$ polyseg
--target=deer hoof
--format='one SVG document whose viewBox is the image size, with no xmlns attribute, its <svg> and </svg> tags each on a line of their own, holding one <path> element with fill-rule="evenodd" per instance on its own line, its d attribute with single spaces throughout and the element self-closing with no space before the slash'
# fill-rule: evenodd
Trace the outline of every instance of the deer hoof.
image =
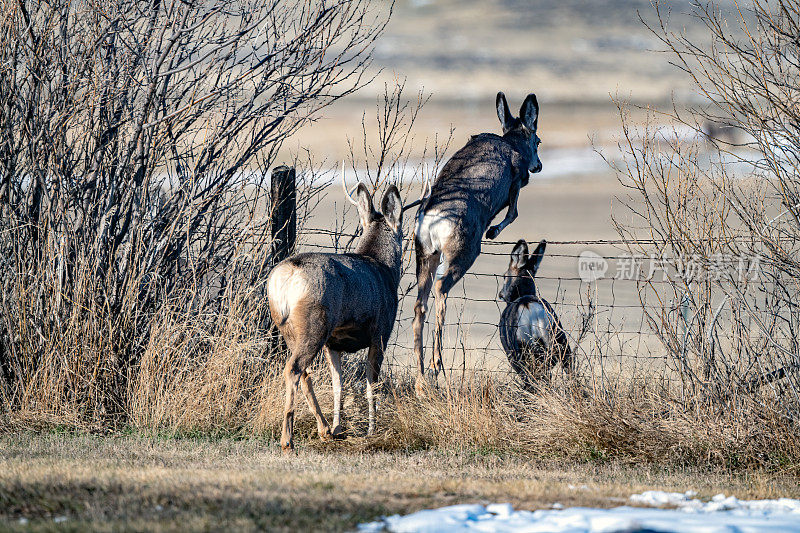
<svg viewBox="0 0 800 533">
<path fill-rule="evenodd" d="M 492 226 L 487 230 L 486 234 L 486 238 L 494 240 L 499 234 L 500 230 L 498 226 Z"/>
<path fill-rule="evenodd" d="M 292 455 L 294 451 L 294 447 L 292 442 L 290 441 L 289 443 L 285 444 L 282 443 L 281 447 L 284 455 L 289 456 L 287 455 Z"/>
<path fill-rule="evenodd" d="M 332 435 L 334 439 L 343 439 L 345 438 L 345 434 L 343 429 L 341 425 L 337 425 L 332 431 Z"/>
<path fill-rule="evenodd" d="M 319 435 L 322 441 L 329 441 L 333 440 L 334 437 L 329 427 L 327 427 L 319 433 Z"/>
</svg>

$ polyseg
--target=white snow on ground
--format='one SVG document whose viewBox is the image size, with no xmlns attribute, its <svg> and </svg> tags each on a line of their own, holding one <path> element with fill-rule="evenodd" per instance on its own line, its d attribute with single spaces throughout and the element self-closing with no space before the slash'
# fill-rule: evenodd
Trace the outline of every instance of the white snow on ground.
<svg viewBox="0 0 800 533">
<path fill-rule="evenodd" d="M 405 516 L 394 515 L 375 522 L 360 525 L 359 530 L 363 532 L 389 531 L 396 533 L 412 533 L 441 532 L 446 533 L 469 532 L 502 533 L 510 532 L 567 533 L 755 533 L 800 532 L 800 500 L 787 499 L 746 501 L 720 494 L 707 503 L 694 498 L 695 492 L 675 493 L 649 491 L 629 497 L 636 505 L 669 506 L 675 509 L 646 508 L 625 506 L 612 509 L 578 508 L 532 511 L 515 511 L 510 504 L 466 504 L 421 511 Z"/>
<path fill-rule="evenodd" d="M 685 493 L 671 493 L 659 491 L 648 491 L 630 497 L 630 501 L 637 504 L 655 507 L 671 506 L 688 512 L 710 513 L 726 511 L 774 514 L 784 514 L 795 515 L 796 520 L 800 520 L 800 500 L 784 498 L 773 500 L 740 500 L 733 496 L 727 497 L 723 494 L 715 495 L 710 502 L 703 502 L 693 497 L 697 495 L 693 490 Z M 800 531 L 799 525 L 795 530 Z"/>
</svg>

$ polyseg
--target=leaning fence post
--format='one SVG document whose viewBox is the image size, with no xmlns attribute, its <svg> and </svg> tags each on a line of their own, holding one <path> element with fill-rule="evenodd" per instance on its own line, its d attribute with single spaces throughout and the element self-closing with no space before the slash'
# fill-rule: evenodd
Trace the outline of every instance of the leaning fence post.
<svg viewBox="0 0 800 533">
<path fill-rule="evenodd" d="M 294 250 L 296 238 L 296 208 L 295 169 L 282 165 L 273 169 L 271 176 L 271 227 L 272 239 L 271 264 L 276 264 L 289 256 Z"/>
</svg>

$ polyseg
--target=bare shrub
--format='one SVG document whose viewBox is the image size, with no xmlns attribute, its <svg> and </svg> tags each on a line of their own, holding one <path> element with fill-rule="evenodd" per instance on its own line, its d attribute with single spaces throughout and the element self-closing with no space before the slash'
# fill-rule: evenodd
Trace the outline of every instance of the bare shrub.
<svg viewBox="0 0 800 533">
<path fill-rule="evenodd" d="M 0 283 L 3 292 L 0 316 L 0 404 L 4 410 L 74 413 L 85 420 L 122 415 L 140 356 L 154 342 L 173 337 L 169 327 L 176 313 L 194 315 L 203 334 L 189 340 L 187 330 L 165 352 L 165 357 L 184 358 L 182 368 L 190 368 L 195 344 L 216 341 L 223 331 L 250 335 L 263 317 L 261 281 L 267 277 L 270 237 L 267 171 L 283 141 L 327 105 L 364 85 L 371 46 L 387 21 L 388 10 L 372 10 L 370 0 L 233 2 L 157 1 L 146 3 L 124 0 L 100 3 L 4 1 L 0 23 Z M 158 363 L 148 359 L 145 368 L 158 373 Z M 240 317 L 227 316 L 232 304 Z M 305 198 L 314 188 L 299 191 Z"/>
<path fill-rule="evenodd" d="M 667 115 L 673 126 L 657 126 L 651 121 L 638 128 L 631 125 L 623 108 L 625 163 L 619 167 L 622 183 L 631 188 L 630 220 L 617 223 L 632 252 L 647 255 L 669 267 L 665 285 L 659 279 L 644 281 L 639 285 L 643 301 L 658 302 L 658 309 L 643 307 L 650 324 L 664 344 L 680 383 L 676 400 L 688 411 L 704 408 L 748 426 L 756 413 L 770 413 L 792 432 L 800 416 L 800 347 L 798 341 L 800 285 L 800 142 L 798 98 L 800 5 L 796 0 L 753 1 L 748 9 L 725 14 L 715 2 L 696 4 L 694 14 L 710 31 L 711 42 L 704 46 L 668 29 L 667 14 L 658 10 L 660 25 L 652 28 L 678 65 L 694 82 L 703 102 L 686 110 L 676 105 Z M 637 238 L 649 239 L 644 246 Z"/>
</svg>

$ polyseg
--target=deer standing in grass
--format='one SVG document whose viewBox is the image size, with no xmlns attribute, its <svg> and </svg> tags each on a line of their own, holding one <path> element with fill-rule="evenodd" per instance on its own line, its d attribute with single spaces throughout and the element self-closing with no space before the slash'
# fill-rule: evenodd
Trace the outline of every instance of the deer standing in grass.
<svg viewBox="0 0 800 533">
<path fill-rule="evenodd" d="M 493 239 L 517 217 L 517 205 L 520 189 L 529 183 L 529 173 L 541 172 L 542 166 L 538 156 L 539 138 L 536 133 L 538 121 L 539 108 L 535 94 L 528 94 L 521 107 L 519 118 L 515 118 L 510 111 L 504 94 L 499 92 L 496 99 L 497 114 L 502 126 L 503 136 L 487 133 L 474 136 L 445 165 L 433 184 L 428 198 L 423 201 L 417 216 L 415 236 L 416 270 L 418 293 L 414 310 L 414 349 L 418 364 L 416 387 L 418 393 L 424 393 L 424 364 L 423 331 L 430 291 L 434 291 L 436 303 L 436 318 L 432 362 L 435 376 L 444 369 L 442 358 L 442 331 L 445 320 L 447 296 L 452 287 L 463 277 L 480 253 L 482 236 Z M 499 224 L 489 227 L 492 220 L 507 206 L 506 216 Z"/>
<path fill-rule="evenodd" d="M 387 342 L 394 326 L 398 303 L 398 289 L 401 273 L 402 245 L 402 208 L 400 194 L 393 184 L 383 196 L 380 212 L 375 210 L 372 198 L 366 186 L 358 183 L 354 198 L 344 184 L 344 172 L 342 182 L 347 198 L 357 207 L 363 232 L 354 253 L 305 253 L 294 255 L 275 266 L 268 279 L 269 308 L 272 318 L 285 339 L 290 352 L 284 371 L 286 393 L 281 445 L 285 453 L 293 450 L 294 401 L 297 385 L 301 387 L 310 408 L 315 415 L 319 435 L 324 441 L 342 433 L 340 422 L 341 400 L 341 352 L 353 353 L 368 347 L 366 398 L 368 402 L 368 434 L 373 434 L 375 425 L 375 403 L 373 386 L 378 378 Z M 320 411 L 307 369 L 323 347 L 331 372 L 334 397 L 333 430 Z"/>
<path fill-rule="evenodd" d="M 499 327 L 501 342 L 512 367 L 520 376 L 526 389 L 534 390 L 537 378 L 548 375 L 556 363 L 560 363 L 568 375 L 572 373 L 572 353 L 566 333 L 552 306 L 544 299 L 538 296 L 534 279 L 545 253 L 546 241 L 542 240 L 532 254 L 528 255 L 528 243 L 524 240 L 519 240 L 512 250 L 509 266 L 504 278 L 504 284 L 499 296 L 507 305 L 501 316 Z"/>
</svg>

